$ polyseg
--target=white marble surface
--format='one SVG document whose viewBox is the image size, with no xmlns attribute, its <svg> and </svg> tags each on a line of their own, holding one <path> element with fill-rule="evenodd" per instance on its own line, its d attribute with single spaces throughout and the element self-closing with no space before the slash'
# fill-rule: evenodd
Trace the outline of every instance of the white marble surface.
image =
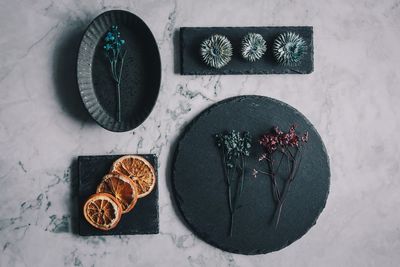
<svg viewBox="0 0 400 267">
<path fill-rule="evenodd" d="M 0 266 L 278 266 L 400 266 L 400 179 L 399 175 L 400 147 L 398 141 L 400 126 L 399 117 L 400 85 L 400 2 L 396 0 L 369 1 L 341 0 L 317 1 L 275 0 L 230 1 L 203 0 L 199 1 L 145 0 L 96 1 L 64 0 L 2 0 L 0 4 L 0 220 Z M 245 256 L 226 253 L 212 247 L 195 237 L 182 223 L 173 209 L 166 179 L 171 145 L 184 124 L 212 103 L 237 94 L 259 94 L 273 97 L 291 104 L 305 114 L 321 133 L 330 155 L 332 171 L 331 190 L 327 205 L 316 226 L 300 240 L 279 252 L 257 256 Z M 138 129 L 124 133 L 114 133 L 104 130 L 92 122 L 80 104 L 73 70 L 77 41 L 82 31 L 92 18 L 103 11 L 115 8 L 127 9 L 143 18 L 155 35 L 162 55 L 163 77 L 159 98 L 151 115 Z M 77 155 L 127 153 L 155 153 L 159 154 L 160 190 L 160 234 L 152 236 L 79 237 L 71 233 L 71 198 L 71 181 L 76 178 L 69 168 Z M 310 75 L 230 76 L 181 76 L 174 73 L 174 31 L 182 26 L 243 26 L 248 25 L 314 25 L 315 59 L 315 72 Z"/>
</svg>

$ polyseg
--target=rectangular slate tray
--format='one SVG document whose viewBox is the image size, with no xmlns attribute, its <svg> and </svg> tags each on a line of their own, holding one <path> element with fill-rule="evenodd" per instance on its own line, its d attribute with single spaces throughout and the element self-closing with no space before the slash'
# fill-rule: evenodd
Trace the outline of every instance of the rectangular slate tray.
<svg viewBox="0 0 400 267">
<path fill-rule="evenodd" d="M 123 155 L 88 156 L 78 156 L 79 180 L 78 192 L 79 198 L 79 227 L 78 234 L 84 236 L 111 235 L 155 234 L 159 234 L 159 217 L 158 194 L 158 186 L 157 157 L 153 154 L 140 155 L 149 161 L 152 165 L 156 173 L 156 183 L 152 192 L 144 198 L 138 200 L 134 208 L 130 212 L 123 214 L 121 219 L 117 226 L 112 230 L 106 231 L 99 230 L 90 225 L 85 219 L 83 215 L 83 206 L 88 197 L 96 192 L 97 185 L 101 182 L 103 176 L 108 173 L 113 162 Z"/>
<path fill-rule="evenodd" d="M 233 74 L 308 74 L 312 72 L 314 68 L 313 61 L 313 27 L 309 26 L 289 26 L 287 27 L 184 27 L 180 28 L 180 63 L 182 75 L 210 75 Z M 299 66 L 293 67 L 286 67 L 278 64 L 275 60 L 272 53 L 272 46 L 275 39 L 278 35 L 288 31 L 295 32 L 304 38 L 309 47 L 306 55 Z M 220 69 L 211 68 L 202 62 L 200 55 L 200 43 L 214 34 L 218 34 L 226 36 L 231 42 L 233 47 L 233 53 L 232 60 L 225 66 Z M 259 60 L 255 62 L 249 62 L 241 57 L 241 41 L 244 36 L 251 32 L 261 34 L 266 41 L 267 45 L 267 50 L 264 56 Z"/>
</svg>

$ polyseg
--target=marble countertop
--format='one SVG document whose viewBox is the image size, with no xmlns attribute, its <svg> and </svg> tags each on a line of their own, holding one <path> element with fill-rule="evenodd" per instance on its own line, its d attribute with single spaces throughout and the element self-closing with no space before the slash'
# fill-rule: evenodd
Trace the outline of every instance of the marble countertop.
<svg viewBox="0 0 400 267">
<path fill-rule="evenodd" d="M 0 266 L 159 266 L 398 266 L 400 262 L 400 178 L 400 147 L 397 140 L 400 129 L 399 51 L 400 34 L 400 4 L 399 0 L 273 1 L 254 0 L 248 1 L 183 1 L 164 0 L 116 1 L 42 0 L 38 1 L 4 0 L 0 2 L 0 188 Z M 258 94 L 273 97 L 288 103 L 304 113 L 316 127 L 324 140 L 331 159 L 331 191 L 327 205 L 317 223 L 307 235 L 281 251 L 265 255 L 247 256 L 225 253 L 199 240 L 187 229 L 174 210 L 168 185 L 170 149 L 183 126 L 207 106 L 224 98 L 241 94 Z M 154 33 L 160 49 L 162 60 L 162 83 L 159 98 L 149 118 L 137 129 L 124 133 L 112 133 L 101 128 L 91 120 L 81 104 L 75 78 L 76 51 L 82 31 L 97 14 L 110 9 L 126 9 L 140 16 Z M 75 196 L 71 189 L 76 178 L 72 166 L 77 155 L 114 154 L 119 153 L 156 153 L 159 157 L 160 235 L 146 236 L 81 237 L 73 234 Z M 181 76 L 176 73 L 176 30 L 183 26 L 261 26 L 266 25 L 313 25 L 314 29 L 315 71 L 311 75 L 197 76 Z"/>
</svg>

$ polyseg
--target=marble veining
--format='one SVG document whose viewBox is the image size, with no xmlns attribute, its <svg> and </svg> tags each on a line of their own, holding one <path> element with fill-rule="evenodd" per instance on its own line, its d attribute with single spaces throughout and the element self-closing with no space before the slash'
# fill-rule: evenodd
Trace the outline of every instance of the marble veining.
<svg viewBox="0 0 400 267">
<path fill-rule="evenodd" d="M 400 2 L 396 0 L 324 1 L 283 0 L 279 1 L 182 0 L 116 1 L 42 0 L 38 1 L 8 0 L 0 2 L 0 152 L 0 266 L 300 266 L 399 266 L 400 259 L 400 216 L 397 211 L 400 204 L 400 148 L 397 137 L 400 126 L 399 61 Z M 171 200 L 168 180 L 171 151 L 182 128 L 204 108 L 227 97 L 242 94 L 258 94 L 273 97 L 292 105 L 306 115 L 319 131 L 330 155 L 332 172 L 331 191 L 326 208 L 312 230 L 303 238 L 281 251 L 266 255 L 246 256 L 225 253 L 206 244 L 191 233 L 183 223 Z M 80 101 L 75 74 L 76 55 L 81 35 L 90 21 L 101 12 L 111 9 L 126 9 L 141 17 L 152 30 L 160 49 L 162 64 L 162 83 L 159 97 L 153 111 L 145 122 L 135 130 L 124 133 L 114 133 L 104 130 L 91 120 Z M 159 156 L 160 234 L 148 236 L 80 237 L 75 234 L 76 208 L 76 156 L 114 153 L 155 153 Z M 177 29 L 184 26 L 269 26 L 314 25 L 315 69 L 311 75 L 183 76 L 177 74 Z"/>
</svg>

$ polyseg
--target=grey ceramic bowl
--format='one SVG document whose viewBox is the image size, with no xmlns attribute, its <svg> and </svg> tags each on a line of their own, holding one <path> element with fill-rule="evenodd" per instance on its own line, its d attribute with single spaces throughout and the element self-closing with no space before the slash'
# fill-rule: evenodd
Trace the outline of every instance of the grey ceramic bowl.
<svg viewBox="0 0 400 267">
<path fill-rule="evenodd" d="M 91 116 L 99 125 L 108 130 L 119 132 L 131 130 L 139 126 L 149 115 L 157 100 L 161 79 L 161 64 L 159 50 L 154 37 L 147 25 L 137 16 L 127 11 L 117 10 L 113 10 L 103 13 L 93 20 L 84 34 L 80 46 L 77 64 L 77 77 L 80 93 L 84 104 Z M 118 26 L 122 38 L 125 39 L 127 52 L 125 58 L 121 82 L 121 120 L 117 121 L 117 92 L 115 88 L 115 83 L 111 77 L 110 64 L 103 49 L 104 43 L 104 36 L 113 25 Z"/>
</svg>

